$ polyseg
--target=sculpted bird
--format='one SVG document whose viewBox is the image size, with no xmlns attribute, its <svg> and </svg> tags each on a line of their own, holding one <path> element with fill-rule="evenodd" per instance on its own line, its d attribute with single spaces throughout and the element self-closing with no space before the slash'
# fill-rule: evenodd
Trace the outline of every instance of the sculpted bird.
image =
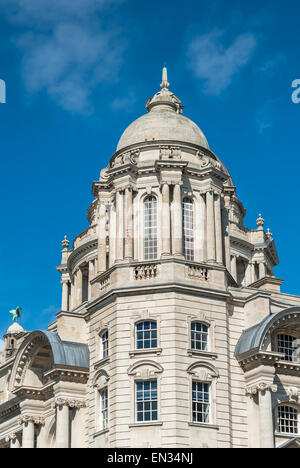
<svg viewBox="0 0 300 468">
<path fill-rule="evenodd" d="M 13 315 L 12 319 L 13 321 L 17 321 L 21 316 L 21 309 L 23 309 L 19 306 L 14 310 L 10 310 L 9 313 Z"/>
</svg>

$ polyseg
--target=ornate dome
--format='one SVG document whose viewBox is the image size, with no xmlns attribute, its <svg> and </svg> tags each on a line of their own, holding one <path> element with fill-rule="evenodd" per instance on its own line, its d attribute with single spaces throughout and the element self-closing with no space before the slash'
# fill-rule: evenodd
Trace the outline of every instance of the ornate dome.
<svg viewBox="0 0 300 468">
<path fill-rule="evenodd" d="M 163 70 L 163 80 L 161 86 L 162 90 L 155 94 L 153 98 L 148 100 L 146 107 L 149 113 L 142 116 L 129 125 L 122 135 L 117 146 L 117 151 L 121 150 L 129 146 L 147 141 L 178 141 L 190 143 L 209 149 L 209 146 L 205 136 L 199 127 L 192 121 L 182 115 L 182 109 L 181 102 L 173 93 L 168 90 L 167 72 L 165 67 Z"/>
<path fill-rule="evenodd" d="M 15 322 L 8 328 L 7 333 L 8 334 L 15 334 L 24 333 L 25 331 L 21 325 L 16 322 Z"/>
</svg>

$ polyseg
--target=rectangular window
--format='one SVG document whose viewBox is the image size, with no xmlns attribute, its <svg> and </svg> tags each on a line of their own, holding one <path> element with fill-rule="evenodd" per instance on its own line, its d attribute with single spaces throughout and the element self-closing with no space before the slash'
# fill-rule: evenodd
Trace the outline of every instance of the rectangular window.
<svg viewBox="0 0 300 468">
<path fill-rule="evenodd" d="M 192 414 L 193 422 L 200 423 L 210 423 L 210 383 L 194 382 L 192 384 Z"/>
<path fill-rule="evenodd" d="M 108 426 L 108 391 L 109 390 L 105 389 L 100 392 L 100 429 L 103 430 L 107 428 Z"/>
<path fill-rule="evenodd" d="M 279 432 L 289 434 L 298 434 L 298 412 L 295 408 L 287 406 L 279 406 L 278 409 L 278 428 Z"/>
<path fill-rule="evenodd" d="M 157 323 L 154 321 L 147 321 L 137 324 L 136 329 L 136 349 L 146 349 L 157 348 Z"/>
<path fill-rule="evenodd" d="M 108 340 L 109 334 L 108 336 L 108 331 L 107 331 L 103 333 L 101 337 L 102 345 L 102 354 L 101 358 L 103 359 L 107 357 L 108 357 L 109 352 L 108 345 Z"/>
<path fill-rule="evenodd" d="M 157 384 L 157 380 L 152 380 L 150 381 L 142 381 L 136 382 L 136 418 L 137 422 L 144 422 L 157 421 L 158 417 L 158 407 Z"/>
<path fill-rule="evenodd" d="M 148 197 L 144 203 L 144 256 L 145 260 L 157 259 L 157 200 L 153 197 Z"/>
<path fill-rule="evenodd" d="M 209 327 L 204 324 L 197 322 L 192 322 L 191 327 L 191 347 L 193 350 L 206 351 L 208 350 L 208 328 Z"/>
</svg>

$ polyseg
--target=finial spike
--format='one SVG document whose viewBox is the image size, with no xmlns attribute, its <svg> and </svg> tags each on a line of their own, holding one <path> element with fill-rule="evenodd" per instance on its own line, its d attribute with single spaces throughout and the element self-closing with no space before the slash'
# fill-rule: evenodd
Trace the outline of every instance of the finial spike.
<svg viewBox="0 0 300 468">
<path fill-rule="evenodd" d="M 164 66 L 162 72 L 162 82 L 160 86 L 162 87 L 160 88 L 168 88 L 170 84 L 169 84 L 167 76 L 167 68 L 168 67 Z"/>
</svg>

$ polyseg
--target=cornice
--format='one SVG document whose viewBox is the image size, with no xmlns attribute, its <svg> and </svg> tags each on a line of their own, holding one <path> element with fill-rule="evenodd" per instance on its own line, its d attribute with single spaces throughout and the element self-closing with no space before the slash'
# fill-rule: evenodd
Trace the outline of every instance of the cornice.
<svg viewBox="0 0 300 468">
<path fill-rule="evenodd" d="M 20 412 L 20 399 L 16 397 L 0 405 L 0 421 L 8 416 L 10 416 L 16 413 Z"/>
</svg>

